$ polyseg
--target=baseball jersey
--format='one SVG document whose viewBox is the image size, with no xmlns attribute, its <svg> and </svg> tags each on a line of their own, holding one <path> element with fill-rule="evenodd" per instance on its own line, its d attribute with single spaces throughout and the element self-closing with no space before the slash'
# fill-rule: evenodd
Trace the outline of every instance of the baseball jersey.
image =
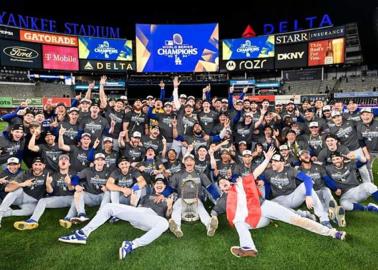
<svg viewBox="0 0 378 270">
<path fill-rule="evenodd" d="M 177 190 L 178 196 L 180 197 L 182 196 L 181 189 L 182 185 L 185 181 L 186 180 L 190 180 L 194 181 L 197 187 L 197 194 L 201 194 L 198 196 L 202 197 L 202 195 L 204 195 L 201 187 L 203 186 L 206 187 L 210 185 L 211 185 L 211 181 L 209 179 L 205 174 L 201 174 L 195 171 L 194 171 L 190 173 L 186 171 L 182 171 L 175 174 L 169 179 L 170 184 L 173 188 Z"/>
<path fill-rule="evenodd" d="M 52 183 L 53 191 L 53 196 L 69 196 L 74 194 L 74 190 L 70 191 L 68 188 L 68 186 L 64 180 L 67 174 L 63 174 L 58 171 L 59 172 L 56 172 L 51 175 L 53 179 Z M 75 175 L 75 171 L 71 170 L 69 170 L 68 175 L 70 178 Z"/>
<path fill-rule="evenodd" d="M 166 201 L 164 200 L 158 203 L 157 203 L 154 201 L 157 196 L 153 194 L 151 195 L 147 195 L 141 198 L 139 205 L 142 207 L 150 208 L 157 214 L 162 217 L 165 217 L 166 215 L 167 209 L 168 207 Z"/>
<path fill-rule="evenodd" d="M 119 186 L 121 187 L 125 187 L 130 188 L 136 183 L 137 183 L 137 178 L 141 176 L 141 175 L 137 170 L 133 169 L 129 169 L 129 171 L 125 174 L 124 175 L 120 169 L 115 169 L 110 175 L 115 181 L 114 183 Z"/>
<path fill-rule="evenodd" d="M 330 128 L 330 133 L 336 135 L 339 139 L 341 143 L 347 147 L 352 151 L 356 150 L 356 149 L 360 148 L 357 135 L 355 124 L 351 121 L 344 121 L 344 119 L 342 125 L 338 127 L 336 126 Z"/>
<path fill-rule="evenodd" d="M 359 140 L 363 140 L 367 148 L 370 152 L 378 152 L 378 121 L 374 120 L 368 125 L 364 124 L 365 123 L 359 122 L 357 125 L 357 132 Z"/>
<path fill-rule="evenodd" d="M 302 165 L 300 168 L 301 171 L 305 173 L 312 178 L 313 185 L 313 189 L 316 191 L 320 190 L 321 188 L 325 187 L 325 183 L 323 179 L 323 177 L 325 177 L 327 175 L 325 170 L 324 167 L 321 166 L 316 164 L 312 164 L 310 169 L 305 169 Z"/>
<path fill-rule="evenodd" d="M 23 187 L 23 191 L 30 196 L 38 200 L 44 196 L 46 192 L 45 179 L 46 181 L 47 172 L 49 171 L 45 170 L 43 171 L 42 175 L 38 176 L 35 176 L 32 170 L 29 170 L 23 174 L 19 175 L 15 180 L 19 183 L 25 182 L 26 180 L 35 178 L 34 179 L 33 183 L 31 186 L 27 187 Z"/>
<path fill-rule="evenodd" d="M 330 165 L 326 167 L 326 171 L 329 176 L 336 182 L 338 187 L 344 192 L 348 191 L 350 189 L 359 185 L 360 183 L 357 178 L 356 173 L 356 167 L 354 162 L 350 162 L 352 163 L 344 164 L 343 168 L 337 168 L 333 165 Z"/>
<path fill-rule="evenodd" d="M 297 186 L 296 181 L 296 175 L 299 174 L 297 170 L 291 167 L 287 166 L 285 166 L 282 172 L 278 172 L 271 170 L 273 169 L 268 169 L 264 172 L 264 176 L 267 182 L 269 182 L 271 186 L 272 195 L 271 197 L 273 198 L 285 195 L 289 195 L 290 194 L 295 190 Z"/>
<path fill-rule="evenodd" d="M 106 185 L 106 183 L 110 174 L 110 172 L 107 168 L 106 170 L 104 165 L 104 170 L 100 171 L 96 171 L 95 167 L 89 168 L 87 168 L 79 172 L 77 175 L 79 178 L 84 180 L 83 183 L 85 190 L 86 191 L 92 194 L 101 194 L 102 192 L 101 187 Z"/>
</svg>

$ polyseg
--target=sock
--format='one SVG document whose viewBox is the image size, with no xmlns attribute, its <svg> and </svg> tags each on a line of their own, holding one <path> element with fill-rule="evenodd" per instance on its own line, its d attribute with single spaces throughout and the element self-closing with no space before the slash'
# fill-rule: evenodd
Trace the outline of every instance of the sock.
<svg viewBox="0 0 378 270">
<path fill-rule="evenodd" d="M 363 211 L 367 210 L 367 207 L 363 205 L 357 203 L 353 203 L 353 210 L 356 211 L 356 210 L 359 211 Z"/>
<path fill-rule="evenodd" d="M 378 202 L 378 191 L 375 192 L 370 195 L 373 197 L 374 201 Z"/>
</svg>

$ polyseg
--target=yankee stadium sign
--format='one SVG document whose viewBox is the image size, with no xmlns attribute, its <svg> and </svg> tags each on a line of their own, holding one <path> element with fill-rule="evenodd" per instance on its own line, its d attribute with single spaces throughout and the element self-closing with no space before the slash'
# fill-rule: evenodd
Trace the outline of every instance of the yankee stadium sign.
<svg viewBox="0 0 378 270">
<path fill-rule="evenodd" d="M 67 34 L 74 35 L 93 36 L 97 37 L 114 38 L 120 38 L 120 28 L 116 27 L 103 26 L 82 24 L 74 22 L 65 22 L 62 24 L 57 24 L 57 20 L 22 15 L 18 14 L 11 13 L 6 11 L 0 11 L 0 24 L 5 25 L 42 31 L 55 32 L 61 32 Z"/>
</svg>

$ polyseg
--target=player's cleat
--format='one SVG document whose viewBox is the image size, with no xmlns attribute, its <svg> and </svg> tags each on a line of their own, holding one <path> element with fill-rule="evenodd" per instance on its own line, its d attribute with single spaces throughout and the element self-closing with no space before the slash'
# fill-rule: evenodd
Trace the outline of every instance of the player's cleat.
<svg viewBox="0 0 378 270">
<path fill-rule="evenodd" d="M 378 212 L 378 205 L 377 205 L 373 203 L 369 203 L 367 207 L 367 210 L 370 212 Z"/>
<path fill-rule="evenodd" d="M 60 226 L 67 229 L 71 228 L 72 224 L 72 222 L 70 220 L 66 219 L 60 219 L 59 222 Z"/>
<path fill-rule="evenodd" d="M 71 218 L 71 220 L 70 221 L 75 224 L 82 223 L 87 221 L 90 219 L 84 214 L 80 214 L 76 217 Z"/>
<path fill-rule="evenodd" d="M 31 219 L 29 219 L 25 221 L 18 221 L 14 223 L 14 228 L 18 230 L 32 230 L 38 228 L 39 224 L 35 220 Z"/>
<path fill-rule="evenodd" d="M 334 229 L 333 228 L 330 222 L 328 221 L 323 221 L 322 220 L 321 225 L 325 226 L 330 229 Z"/>
<path fill-rule="evenodd" d="M 313 221 L 317 221 L 316 216 L 310 212 L 308 211 L 304 211 L 305 213 L 305 217 Z"/>
<path fill-rule="evenodd" d="M 87 238 L 82 230 L 77 230 L 72 234 L 60 237 L 58 240 L 62 242 L 76 244 L 86 244 L 86 242 Z"/>
<path fill-rule="evenodd" d="M 110 218 L 109 223 L 113 224 L 119 221 L 120 219 L 116 217 L 115 218 L 114 216 Z"/>
<path fill-rule="evenodd" d="M 340 206 L 341 207 L 337 207 L 336 216 L 336 221 L 339 227 L 346 227 L 345 210 L 344 208 Z"/>
<path fill-rule="evenodd" d="M 179 227 L 172 218 L 171 220 L 170 218 L 169 223 L 169 228 L 172 233 L 178 238 L 179 238 L 183 237 L 183 233 Z"/>
<path fill-rule="evenodd" d="M 328 215 L 330 220 L 335 222 L 336 224 L 337 222 L 336 217 L 337 205 L 336 201 L 332 200 L 329 203 Z"/>
<path fill-rule="evenodd" d="M 123 240 L 122 245 L 119 249 L 119 259 L 121 260 L 123 259 L 129 254 L 133 251 L 132 244 L 132 242 L 130 241 L 124 241 Z"/>
<path fill-rule="evenodd" d="M 257 255 L 257 251 L 254 250 L 249 248 L 244 248 L 237 246 L 232 246 L 230 249 L 231 253 L 235 256 L 239 258 L 242 257 L 256 257 Z"/>
<path fill-rule="evenodd" d="M 215 232 L 218 227 L 218 220 L 217 216 L 212 216 L 209 224 L 207 230 L 207 236 L 211 236 L 210 237 L 214 236 Z"/>
<path fill-rule="evenodd" d="M 346 232 L 344 231 L 336 231 L 333 237 L 334 238 L 340 240 L 345 240 L 346 234 Z"/>
</svg>

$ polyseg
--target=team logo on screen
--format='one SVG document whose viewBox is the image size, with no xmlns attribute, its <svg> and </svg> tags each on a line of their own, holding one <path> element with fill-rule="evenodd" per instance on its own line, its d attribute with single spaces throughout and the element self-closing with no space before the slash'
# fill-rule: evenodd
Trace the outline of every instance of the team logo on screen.
<svg viewBox="0 0 378 270">
<path fill-rule="evenodd" d="M 192 45 L 188 44 L 184 44 L 184 41 L 182 35 L 176 33 L 172 35 L 172 40 L 165 40 L 165 45 L 164 45 L 160 48 L 157 51 L 158 55 L 164 56 L 175 59 L 175 65 L 182 65 L 182 58 L 185 58 L 189 56 L 196 55 L 198 54 L 198 49 L 196 48 Z"/>
<path fill-rule="evenodd" d="M 104 41 L 103 43 L 98 45 L 98 47 L 94 49 L 95 52 L 103 55 L 107 59 L 113 54 L 119 54 L 118 49 L 114 48 L 115 47 L 110 47 L 109 43 L 108 41 Z"/>
<path fill-rule="evenodd" d="M 246 54 L 246 57 L 251 57 L 251 54 L 254 52 L 259 51 L 259 47 L 254 45 L 252 45 L 250 40 L 246 40 L 244 44 L 241 44 L 239 48 L 237 50 L 238 53 L 241 53 Z"/>
</svg>

